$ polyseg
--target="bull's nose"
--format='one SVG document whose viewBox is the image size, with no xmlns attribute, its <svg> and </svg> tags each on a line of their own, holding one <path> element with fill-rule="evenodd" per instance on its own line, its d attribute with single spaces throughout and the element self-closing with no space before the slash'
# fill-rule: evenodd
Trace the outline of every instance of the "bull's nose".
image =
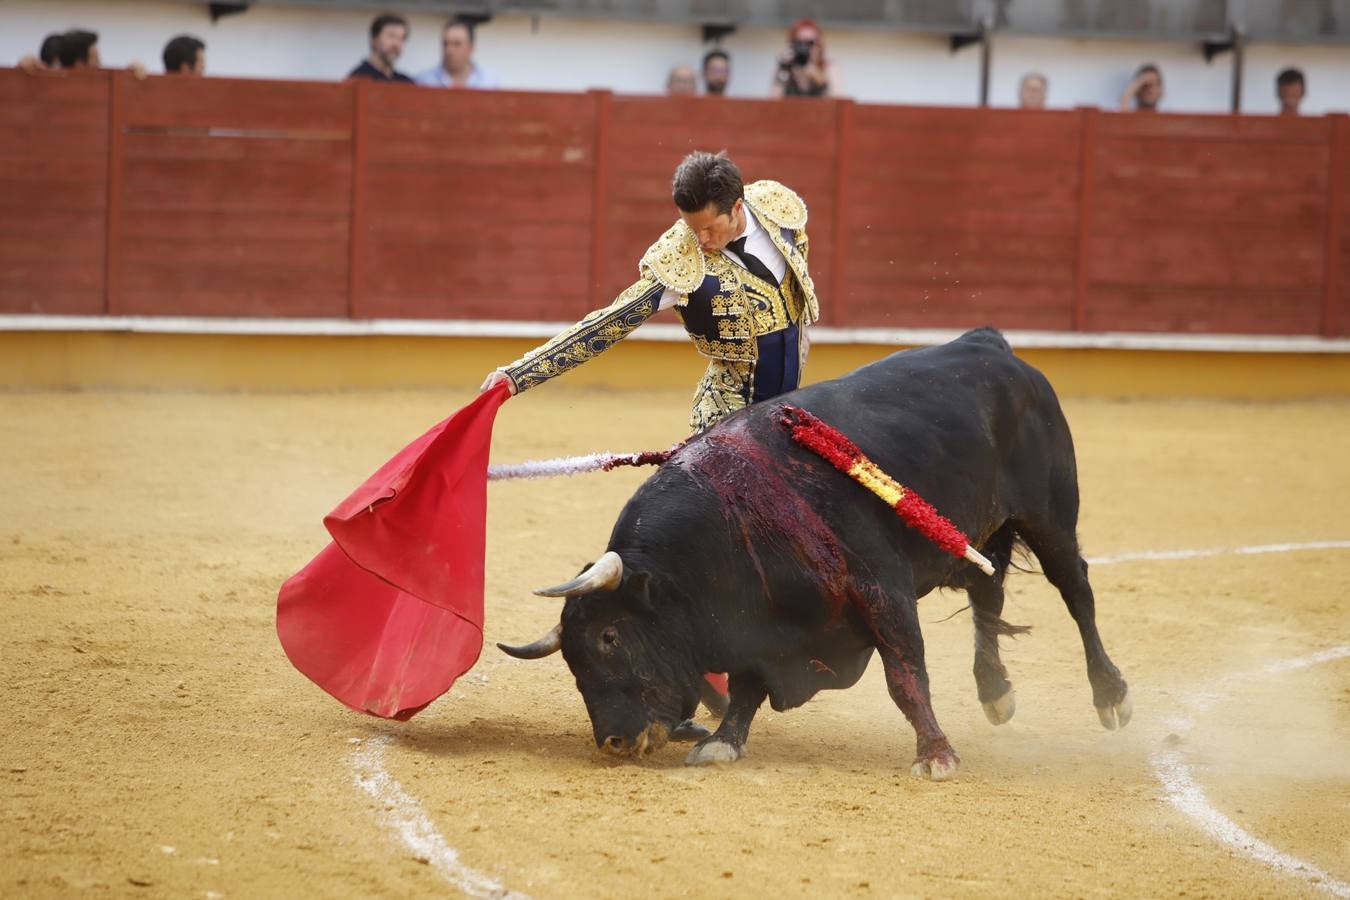
<svg viewBox="0 0 1350 900">
<path fill-rule="evenodd" d="M 603 749 L 608 752 L 618 754 L 628 753 L 632 747 L 632 742 L 626 738 L 618 736 L 608 736 L 602 744 Z"/>
</svg>

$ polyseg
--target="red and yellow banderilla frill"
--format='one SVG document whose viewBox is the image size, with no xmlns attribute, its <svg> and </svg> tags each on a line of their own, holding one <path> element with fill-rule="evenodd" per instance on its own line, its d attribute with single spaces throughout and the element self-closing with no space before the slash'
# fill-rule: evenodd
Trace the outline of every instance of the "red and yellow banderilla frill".
<svg viewBox="0 0 1350 900">
<path fill-rule="evenodd" d="M 995 570 L 989 560 L 972 547 L 966 535 L 915 492 L 898 483 L 875 464 L 851 441 L 839 431 L 805 410 L 784 403 L 780 422 L 789 429 L 793 440 L 817 454 L 891 506 L 904 521 L 942 549 L 954 556 L 970 561 L 988 575 L 993 575 Z"/>
</svg>

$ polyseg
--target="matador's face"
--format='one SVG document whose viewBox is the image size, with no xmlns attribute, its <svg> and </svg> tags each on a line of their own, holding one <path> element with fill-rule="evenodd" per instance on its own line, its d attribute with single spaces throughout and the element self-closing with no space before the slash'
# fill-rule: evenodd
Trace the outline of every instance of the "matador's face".
<svg viewBox="0 0 1350 900">
<path fill-rule="evenodd" d="M 737 199 L 729 211 L 725 213 L 718 212 L 716 204 L 710 203 L 701 210 L 694 212 L 680 211 L 680 216 L 696 235 L 702 250 L 709 253 L 717 253 L 724 249 L 730 241 L 740 236 L 746 225 L 743 199 Z"/>
</svg>

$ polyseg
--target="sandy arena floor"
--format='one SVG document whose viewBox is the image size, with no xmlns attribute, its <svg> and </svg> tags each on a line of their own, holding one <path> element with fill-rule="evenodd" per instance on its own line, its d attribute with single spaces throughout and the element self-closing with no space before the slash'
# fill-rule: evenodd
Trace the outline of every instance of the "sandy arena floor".
<svg viewBox="0 0 1350 900">
<path fill-rule="evenodd" d="M 1130 562 L 1093 568 L 1103 639 L 1133 687 L 1135 721 L 1120 734 L 1103 731 L 1091 706 L 1077 633 L 1056 594 L 1035 574 L 1012 578 L 1007 619 L 1036 629 L 1004 651 L 1018 693 L 1016 719 L 999 729 L 984 720 L 972 680 L 970 623 L 960 594 L 931 596 L 921 605 L 937 716 L 964 759 L 957 781 L 934 785 L 908 776 L 914 734 L 888 698 L 875 661 L 860 685 L 787 713 L 760 712 L 745 761 L 726 768 L 687 770 L 675 745 L 640 765 L 598 761 L 583 706 L 560 656 L 529 664 L 504 657 L 490 642 L 532 640 L 557 621 L 558 606 L 528 591 L 563 580 L 602 551 L 615 515 L 644 472 L 491 485 L 486 648 L 477 669 L 407 725 L 349 713 L 290 668 L 272 631 L 276 588 L 327 541 L 319 519 L 402 444 L 469 398 L 451 391 L 297 396 L 25 393 L 0 395 L 0 494 L 8 511 L 0 521 L 0 659 L 6 738 L 0 751 L 0 896 L 409 897 L 507 889 L 539 897 L 794 896 L 1318 896 L 1350 880 L 1350 655 L 1308 656 L 1350 645 L 1350 548 Z M 1065 404 L 1079 449 L 1087 555 L 1350 539 L 1350 401 L 1246 404 L 1075 401 Z M 510 402 L 497 420 L 496 462 L 602 450 L 664 448 L 682 435 L 686 392 L 612 393 L 553 385 Z M 1282 870 L 1218 841 L 1170 801 L 1184 775 L 1217 815 L 1324 875 Z M 1291 658 L 1299 667 L 1261 672 Z"/>
</svg>

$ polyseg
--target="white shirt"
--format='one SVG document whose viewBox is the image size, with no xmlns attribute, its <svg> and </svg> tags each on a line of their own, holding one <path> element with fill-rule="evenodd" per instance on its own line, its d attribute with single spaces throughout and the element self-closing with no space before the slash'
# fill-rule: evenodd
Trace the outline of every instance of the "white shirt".
<svg viewBox="0 0 1350 900">
<path fill-rule="evenodd" d="M 746 237 L 746 251 L 759 259 L 773 274 L 780 284 L 787 271 L 787 262 L 774 244 L 767 230 L 761 226 L 747 206 L 745 210 L 746 228 L 735 238 Z M 658 309 L 662 310 L 675 306 L 682 295 L 673 289 L 667 287 L 661 297 Z M 724 248 L 721 253 L 738 266 L 749 271 L 748 265 L 732 250 Z"/>
<path fill-rule="evenodd" d="M 470 89 L 499 89 L 499 83 L 495 75 L 489 70 L 475 62 L 470 62 L 471 73 L 463 87 Z M 426 86 L 450 88 L 455 86 L 449 73 L 444 69 L 443 65 L 439 65 L 415 76 L 416 83 Z"/>
</svg>

